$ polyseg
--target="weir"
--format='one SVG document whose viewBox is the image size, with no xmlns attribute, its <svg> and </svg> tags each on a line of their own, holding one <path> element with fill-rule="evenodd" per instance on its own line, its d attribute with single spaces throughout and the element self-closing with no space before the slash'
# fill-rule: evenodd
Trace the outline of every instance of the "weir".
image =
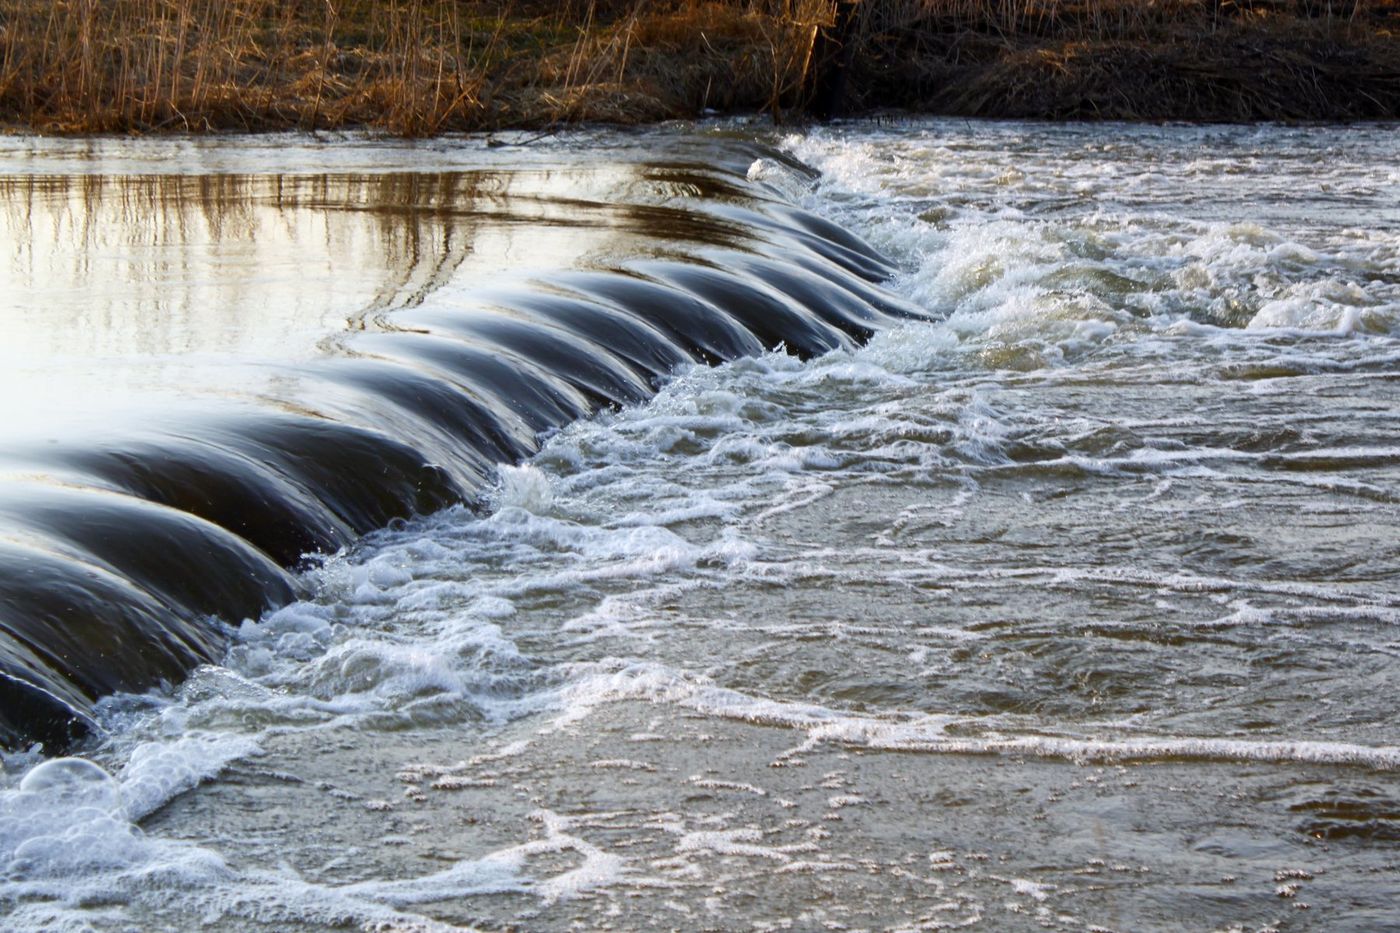
<svg viewBox="0 0 1400 933">
<path fill-rule="evenodd" d="M 88 163 L 0 177 L 0 230 L 12 247 L 0 270 L 8 279 L 6 395 L 26 401 L 0 448 L 0 744 L 13 749 L 39 741 L 50 754 L 101 728 L 95 706 L 105 695 L 170 686 L 197 664 L 218 660 L 232 627 L 298 596 L 297 568 L 399 518 L 462 504 L 477 508 L 497 466 L 529 457 L 549 433 L 600 410 L 642 402 L 679 367 L 726 361 L 780 347 L 805 358 L 855 344 L 920 311 L 879 288 L 893 267 L 862 239 L 802 209 L 747 171 L 755 160 L 781 161 L 776 153 L 720 141 L 663 164 L 640 151 L 605 154 L 603 163 L 509 165 L 509 150 L 484 167 L 394 167 L 377 154 L 366 169 L 313 173 L 273 171 L 267 160 L 199 174 L 168 174 L 158 158 L 114 175 Z"/>
</svg>

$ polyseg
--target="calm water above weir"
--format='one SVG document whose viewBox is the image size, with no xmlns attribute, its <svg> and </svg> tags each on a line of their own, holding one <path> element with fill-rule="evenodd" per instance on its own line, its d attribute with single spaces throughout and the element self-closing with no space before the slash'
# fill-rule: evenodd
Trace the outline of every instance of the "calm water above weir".
<svg viewBox="0 0 1400 933">
<path fill-rule="evenodd" d="M 216 657 L 177 687 L 99 701 L 14 646 L 0 674 L 51 689 L 90 726 L 73 762 L 10 754 L 0 793 L 0 926 L 16 929 L 575 929 L 1400 930 L 1400 179 L 1392 129 L 1121 128 L 931 122 L 786 134 L 738 128 L 557 137 L 527 147 L 339 141 L 0 143 L 0 384 L 12 402 L 0 448 L 0 548 L 90 599 L 136 587 L 147 602 L 119 623 L 162 632 L 171 672 Z M 184 549 L 228 555 L 228 581 L 212 589 L 180 584 Z M 840 304 L 841 319 L 725 322 L 765 299 L 765 314 Z M 885 297 L 868 282 L 881 268 L 818 216 L 866 239 L 899 268 Z M 208 503 L 251 490 L 270 505 L 243 529 Z M 48 597 L 15 584 L 0 601 L 3 625 Z M 712 329 L 683 336 L 680 312 L 723 308 Z M 321 565 L 283 571 L 306 545 L 345 549 Z M 458 425 L 429 371 L 477 408 Z M 391 516 L 456 496 L 472 503 L 406 522 Z M 213 597 L 248 610 L 215 625 L 197 610 Z M 781 331 L 806 359 L 769 351 Z"/>
</svg>

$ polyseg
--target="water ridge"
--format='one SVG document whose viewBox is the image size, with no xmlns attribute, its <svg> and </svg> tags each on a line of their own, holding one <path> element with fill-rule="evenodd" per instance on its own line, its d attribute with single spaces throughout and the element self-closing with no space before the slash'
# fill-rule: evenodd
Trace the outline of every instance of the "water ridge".
<svg viewBox="0 0 1400 933">
<path fill-rule="evenodd" d="M 435 253 L 412 238 L 392 246 L 413 256 L 408 274 L 295 360 L 261 363 L 268 389 L 224 388 L 192 403 L 178 388 L 141 393 L 111 421 L 66 432 L 43 423 L 6 444 L 0 503 L 0 744 L 12 748 L 39 741 L 50 753 L 97 728 L 92 704 L 112 692 L 141 693 L 219 657 L 231 626 L 284 605 L 302 592 L 294 571 L 392 521 L 461 504 L 477 508 L 498 464 L 519 462 L 539 450 L 541 439 L 579 417 L 648 399 L 675 370 L 783 348 L 803 358 L 853 346 L 893 323 L 926 315 L 878 286 L 895 268 L 863 239 L 789 202 L 778 188 L 747 172 L 758 157 L 801 180 L 804 169 L 776 152 L 731 143 L 714 147 L 717 161 L 625 162 L 592 193 L 556 184 L 548 167 L 424 174 L 15 176 L 0 182 L 10 207 L 10 226 L 27 228 L 31 295 L 42 295 L 33 216 L 39 213 L 100 257 L 103 214 L 114 201 L 120 217 L 156 231 L 142 247 L 165 247 L 192 222 L 181 211 L 198 195 L 209 228 L 222 227 L 226 205 L 414 215 L 618 240 L 598 257 L 465 289 L 458 283 L 474 245 L 449 242 Z M 141 292 L 126 298 L 126 315 L 148 316 Z M 179 372 L 146 380 L 176 384 Z"/>
</svg>

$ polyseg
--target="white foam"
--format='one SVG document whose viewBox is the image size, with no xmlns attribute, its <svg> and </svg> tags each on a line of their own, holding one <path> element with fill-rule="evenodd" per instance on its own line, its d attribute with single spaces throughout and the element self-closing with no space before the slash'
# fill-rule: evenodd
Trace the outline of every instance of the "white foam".
<svg viewBox="0 0 1400 933">
<path fill-rule="evenodd" d="M 857 226 L 878 245 L 899 255 L 911 270 L 900 284 L 909 295 L 947 319 L 941 352 L 949 351 L 948 337 L 966 349 L 985 354 L 989 343 L 1011 343 L 991 358 L 1016 367 L 1055 365 L 1119 335 L 1122 328 L 1162 330 L 1193 320 L 1270 334 L 1395 334 L 1400 321 L 1393 231 L 1360 225 L 1342 230 L 1280 230 L 1261 220 L 1197 221 L 1178 202 L 1217 196 L 1206 189 L 1231 175 L 1220 162 L 1174 164 L 1181 152 L 1169 143 L 1149 156 L 1166 171 L 1125 173 L 1112 155 L 1087 157 L 1073 149 L 1039 148 L 1036 172 L 1026 175 L 1019 145 L 1000 152 L 973 138 L 945 147 L 937 136 L 964 137 L 958 128 L 947 127 L 860 141 L 837 129 L 789 137 L 785 146 L 824 173 L 807 202 Z M 1338 169 L 1334 183 L 1371 202 L 1390 182 L 1359 156 Z M 1296 183 L 1287 173 L 1231 181 L 1260 188 Z M 1057 201 L 1074 208 L 1047 213 L 1021 205 Z M 1137 207 L 1123 205 L 1125 191 L 1139 192 Z M 1270 189 L 1257 195 L 1264 202 L 1275 195 Z"/>
<path fill-rule="evenodd" d="M 497 487 L 492 498 L 497 509 L 518 508 L 540 515 L 548 513 L 553 503 L 554 494 L 548 476 L 537 468 L 528 464 L 517 466 L 502 464 L 497 467 L 498 478 Z"/>
<path fill-rule="evenodd" d="M 1156 170 L 1037 151 L 1038 169 L 993 146 L 949 146 L 933 130 L 860 140 L 822 129 L 788 144 L 827 173 L 816 187 L 775 160 L 755 162 L 749 176 L 845 222 L 903 263 L 897 287 L 940 319 L 894 327 L 862 348 L 803 362 L 780 353 L 681 373 L 651 401 L 563 429 L 530 464 L 502 467 L 485 516 L 455 509 L 374 534 L 306 576 L 311 598 L 241 625 L 224 666 L 200 669 L 174 697 L 131 700 L 122 715 L 141 722 L 112 755 L 114 775 L 80 763 L 45 772 L 0 801 L 0 850 L 8 870 L 0 898 L 42 898 L 11 915 L 36 927 L 83 927 L 85 904 L 161 899 L 166 878 L 197 914 L 264 922 L 433 926 L 413 909 L 440 900 L 504 892 L 548 903 L 642 880 L 631 863 L 587 841 L 580 818 L 540 812 L 535 837 L 416 878 L 316 885 L 285 869 L 233 872 L 216 852 L 148 838 L 135 823 L 256 748 L 265 733 L 345 726 L 347 736 L 453 722 L 468 750 L 483 731 L 537 713 L 529 739 L 497 754 L 547 754 L 551 743 L 611 703 L 648 704 L 790 732 L 785 764 L 818 747 L 1077 761 L 1217 761 L 1397 769 L 1400 748 L 1302 737 L 1173 734 L 1147 716 L 1080 720 L 932 712 L 868 703 L 863 712 L 725 685 L 750 656 L 762 665 L 804 639 L 832 652 L 820 664 L 868 645 L 924 678 L 948 675 L 949 649 L 995 655 L 1003 635 L 923 608 L 838 621 L 762 596 L 872 584 L 972 598 L 1011 589 L 1069 599 L 1096 590 L 1158 606 L 1177 630 L 1400 623 L 1400 606 L 1384 584 L 1158 570 L 1132 561 L 1078 565 L 960 558 L 962 528 L 939 529 L 977 513 L 983 484 L 1033 484 L 1048 471 L 1137 489 L 1123 510 L 1221 509 L 1254 501 L 1234 492 L 1181 507 L 1173 496 L 1281 465 L 1268 482 L 1387 494 L 1383 482 L 1352 482 L 1329 468 L 1329 459 L 1393 465 L 1398 455 L 1387 443 L 1311 442 L 1314 397 L 1283 378 L 1240 382 L 1238 392 L 1278 393 L 1303 448 L 1263 453 L 1232 440 L 1083 449 L 1106 423 L 1144 437 L 1189 434 L 1198 420 L 1190 409 L 1140 416 L 1127 408 L 1144 389 L 1191 393 L 1236 363 L 1267 374 L 1393 370 L 1400 291 L 1400 238 L 1384 230 L 1317 228 L 1274 217 L 1222 220 L 1204 200 L 1163 207 L 1162 193 L 1221 170 L 1211 155 Z M 676 816 L 667 824 L 682 860 L 746 857 L 792 873 L 853 870 L 857 862 L 811 858 L 750 828 L 714 828 Z M 733 807 L 798 804 L 717 768 L 688 782 Z M 459 765 L 414 768 L 416 794 L 467 792 L 507 780 L 474 775 L 470 749 Z M 650 778 L 657 764 L 601 752 L 587 758 L 587 780 Z M 888 493 L 903 513 L 861 539 L 825 540 L 823 521 L 868 522 Z M 857 822 L 880 801 L 833 785 L 823 816 Z M 650 748 L 679 739 L 655 723 L 625 736 Z M 1013 892 L 1038 903 L 1055 889 L 1012 878 Z M 1076 392 L 1125 402 L 1074 412 Z M 1031 462 L 1012 457 L 1027 438 L 1049 452 Z M 1178 610 L 1190 598 L 1208 606 L 1194 624 Z M 402 818 L 415 804 L 367 800 Z M 928 856 L 934 870 L 958 865 L 942 852 Z"/>
<path fill-rule="evenodd" d="M 723 791 L 731 791 L 758 796 L 767 796 L 767 791 L 752 784 L 747 783 L 707 778 L 701 775 L 695 775 L 688 778 L 688 783 L 704 789 Z"/>
<path fill-rule="evenodd" d="M 947 736 L 948 719 L 942 716 L 931 723 L 882 723 L 850 719 L 811 730 L 811 741 L 851 743 L 867 748 L 951 754 L 1027 755 L 1076 761 L 1139 761 L 1197 759 L 1224 761 L 1346 765 L 1388 770 L 1400 769 L 1400 747 L 1317 741 L 1270 741 L 1205 737 L 1154 736 L 1083 739 L 1044 735 L 999 735 L 971 738 Z"/>
<path fill-rule="evenodd" d="M 746 176 L 749 181 L 766 185 L 779 195 L 795 201 L 810 189 L 810 183 L 796 172 L 774 159 L 760 158 L 752 162 L 747 171 Z"/>
<path fill-rule="evenodd" d="M 575 680 L 563 690 L 566 712 L 557 723 L 578 723 L 602 705 L 631 699 L 674 705 L 709 715 L 744 722 L 795 729 L 805 734 L 799 752 L 823 744 L 849 745 L 878 750 L 971 755 L 1028 756 L 1073 761 L 1155 761 L 1195 759 L 1222 761 L 1344 765 L 1385 770 L 1400 769 L 1400 746 L 1378 746 L 1302 739 L 1274 741 L 1223 737 L 1117 735 L 1091 738 L 1046 734 L 1009 734 L 993 725 L 979 726 L 976 720 L 951 714 L 860 716 L 812 704 L 784 702 L 724 688 L 657 664 L 631 664 Z"/>
<path fill-rule="evenodd" d="M 133 822 L 218 771 L 234 758 L 251 752 L 253 746 L 225 740 L 187 737 L 165 746 L 140 745 L 119 780 L 91 761 L 74 758 L 53 759 L 30 769 L 16 788 L 0 791 L 0 864 L 3 868 L 5 898 L 11 902 L 35 899 L 46 903 L 18 909 L 7 921 L 11 925 L 42 920 L 45 929 L 86 929 L 85 905 L 124 900 L 134 891 L 166 886 L 209 885 L 227 879 L 231 873 L 218 854 L 190 845 L 149 838 Z"/>
<path fill-rule="evenodd" d="M 677 851 L 682 853 L 705 852 L 722 855 L 766 859 L 786 862 L 791 860 L 791 855 L 781 847 L 763 845 L 756 842 L 762 838 L 762 833 L 755 829 L 739 829 L 735 830 L 716 830 L 684 832 L 677 843 Z"/>
<path fill-rule="evenodd" d="M 1055 891 L 1056 885 L 1039 883 L 1024 879 L 1017 878 L 1009 881 L 1016 893 L 1029 896 L 1035 900 L 1042 902 L 1048 899 L 1050 892 Z"/>
<path fill-rule="evenodd" d="M 234 762 L 257 755 L 261 750 L 257 741 L 251 737 L 235 735 L 194 734 L 167 741 L 142 743 L 130 752 L 120 774 L 121 793 L 126 818 L 137 823 L 177 796 L 216 776 Z"/>
</svg>

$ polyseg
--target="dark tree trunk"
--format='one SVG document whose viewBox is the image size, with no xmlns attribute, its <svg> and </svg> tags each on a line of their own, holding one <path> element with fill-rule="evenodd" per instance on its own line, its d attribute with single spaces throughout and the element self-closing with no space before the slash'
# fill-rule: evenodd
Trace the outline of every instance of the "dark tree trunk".
<svg viewBox="0 0 1400 933">
<path fill-rule="evenodd" d="M 826 121 L 841 114 L 847 90 L 848 76 L 853 60 L 861 0 L 838 0 L 834 24 L 829 28 L 819 29 L 815 38 L 805 80 L 803 99 L 806 113 L 819 120 Z"/>
</svg>

